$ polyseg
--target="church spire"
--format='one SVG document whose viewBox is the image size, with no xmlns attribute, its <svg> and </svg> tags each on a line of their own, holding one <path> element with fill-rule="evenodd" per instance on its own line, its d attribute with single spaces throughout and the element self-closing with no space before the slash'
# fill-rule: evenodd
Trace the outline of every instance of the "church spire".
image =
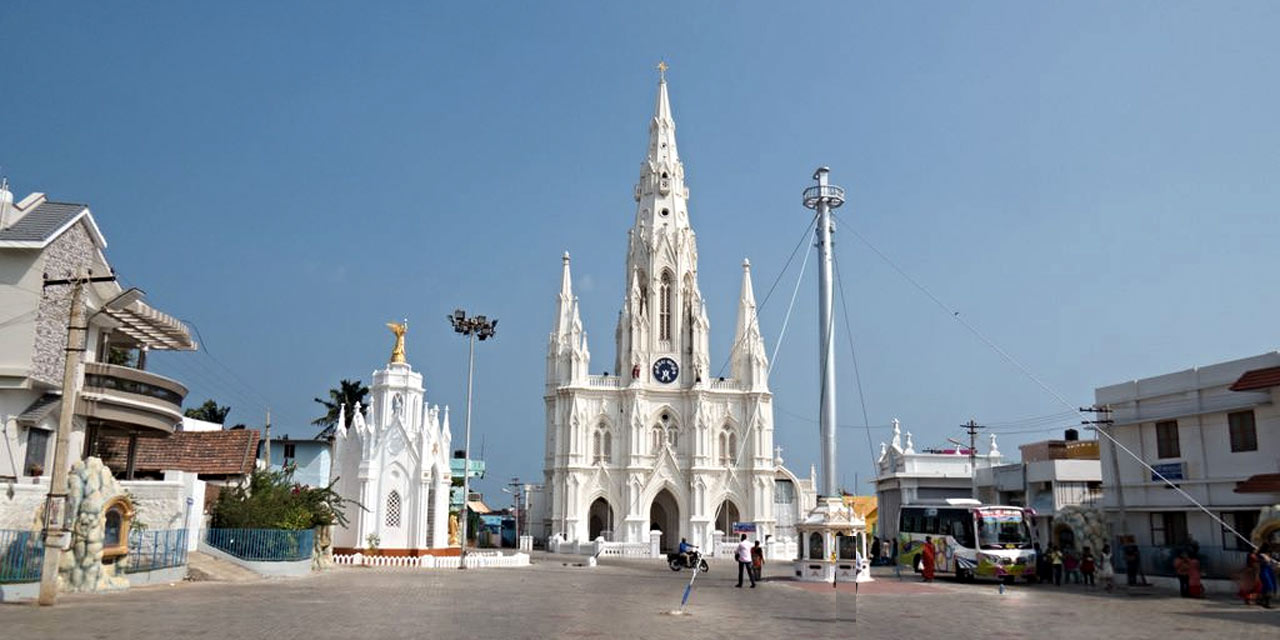
<svg viewBox="0 0 1280 640">
<path fill-rule="evenodd" d="M 589 354 L 586 335 L 581 321 L 578 300 L 573 294 L 570 267 L 570 254 L 566 251 L 562 257 L 562 278 L 561 289 L 557 301 L 557 313 L 554 326 L 549 338 L 547 360 L 548 384 L 572 384 L 585 379 L 589 365 Z"/>
<path fill-rule="evenodd" d="M 767 377 L 768 361 L 762 336 L 759 328 L 756 303 L 752 284 L 749 260 L 743 259 L 743 275 L 732 358 L 734 377 L 742 384 L 751 388 L 767 385 Z"/>
</svg>

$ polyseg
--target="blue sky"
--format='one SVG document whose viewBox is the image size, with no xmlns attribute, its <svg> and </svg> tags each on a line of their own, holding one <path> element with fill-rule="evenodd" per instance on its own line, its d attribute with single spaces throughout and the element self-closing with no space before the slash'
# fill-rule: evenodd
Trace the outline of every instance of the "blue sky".
<svg viewBox="0 0 1280 640">
<path fill-rule="evenodd" d="M 767 293 L 809 220 L 799 195 L 820 163 L 850 192 L 835 238 L 870 424 L 900 419 L 919 447 L 945 444 L 970 417 L 1002 431 L 1005 454 L 1074 423 L 1061 405 L 854 238 L 854 230 L 1071 402 L 1088 405 L 1097 386 L 1276 349 L 1280 170 L 1279 5 L 1272 3 L 720 3 L 376 3 L 9 3 L 0 4 L 1 165 L 19 198 L 32 190 L 92 205 L 117 270 L 161 308 L 198 326 L 208 353 L 155 358 L 157 369 L 189 383 L 194 404 L 209 396 L 233 407 L 232 420 L 257 424 L 269 404 L 277 431 L 306 436 L 319 407 L 310 400 L 345 378 L 369 379 L 392 345 L 384 321 L 409 318 L 408 359 L 425 374 L 429 401 L 451 405 L 460 442 L 467 348 L 443 317 L 456 306 L 501 318 L 498 338 L 478 347 L 473 438 L 490 462 L 489 494 L 511 476 L 542 476 L 544 355 L 563 251 L 570 250 L 596 373 L 613 367 L 613 325 L 622 299 L 625 234 L 634 214 L 631 192 L 645 148 L 659 59 L 665 58 L 700 250 L 700 283 L 711 318 L 713 362 L 723 362 L 732 336 L 742 257 L 752 259 L 757 297 Z M 816 285 L 811 263 L 774 371 L 777 439 L 789 464 L 803 473 L 817 458 Z M 843 485 L 872 476 L 865 431 L 840 430 Z M 863 425 L 846 339 L 838 345 L 840 423 Z M 775 345 L 797 270 L 794 263 L 761 313 L 767 343 Z"/>
</svg>

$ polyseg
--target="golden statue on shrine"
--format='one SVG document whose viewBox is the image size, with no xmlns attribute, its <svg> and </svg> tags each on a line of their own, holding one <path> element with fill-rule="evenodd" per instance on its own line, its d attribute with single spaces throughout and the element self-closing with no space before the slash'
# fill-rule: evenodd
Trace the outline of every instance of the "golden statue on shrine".
<svg viewBox="0 0 1280 640">
<path fill-rule="evenodd" d="M 459 521 L 456 514 L 450 514 L 448 522 L 448 526 L 449 546 L 460 546 L 459 535 Z"/>
<path fill-rule="evenodd" d="M 404 336 L 407 331 L 407 319 L 401 323 L 389 322 L 386 325 L 396 337 L 390 359 L 390 364 L 402 364 L 406 363 L 404 342 Z"/>
</svg>

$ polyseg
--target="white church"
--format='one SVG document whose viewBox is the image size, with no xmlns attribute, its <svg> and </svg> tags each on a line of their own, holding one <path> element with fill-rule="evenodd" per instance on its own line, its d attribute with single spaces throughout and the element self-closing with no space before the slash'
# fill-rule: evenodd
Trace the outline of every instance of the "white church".
<svg viewBox="0 0 1280 640">
<path fill-rule="evenodd" d="M 651 531 L 661 531 L 661 549 L 672 550 L 682 538 L 714 550 L 715 533 L 754 528 L 752 539 L 792 533 L 791 525 L 814 505 L 813 478 L 801 480 L 782 467 L 773 449 L 773 406 L 767 378 L 768 358 L 757 320 L 749 263 L 745 261 L 729 377 L 714 377 L 708 345 L 710 326 L 697 278 L 697 249 L 688 209 L 689 192 L 679 155 L 665 76 L 659 84 L 646 155 L 634 193 L 637 208 L 627 242 L 625 294 L 616 330 L 616 375 L 592 375 L 587 337 L 572 289 L 569 253 L 564 254 L 556 317 L 547 351 L 545 484 L 536 508 L 544 535 L 566 541 L 651 542 Z"/>
<path fill-rule="evenodd" d="M 335 434 L 331 477 L 338 479 L 334 488 L 341 497 L 358 501 L 362 508 L 347 509 L 348 527 L 336 527 L 333 536 L 334 554 L 351 554 L 369 548 L 371 535 L 383 556 L 456 555 L 456 540 L 450 540 L 449 501 L 451 479 L 450 464 L 450 437 L 448 409 L 426 404 L 422 373 L 414 371 L 404 358 L 403 325 L 393 325 L 398 337 L 388 366 L 374 373 L 367 411 L 356 405 L 352 424 L 346 425 L 341 411 Z"/>
</svg>

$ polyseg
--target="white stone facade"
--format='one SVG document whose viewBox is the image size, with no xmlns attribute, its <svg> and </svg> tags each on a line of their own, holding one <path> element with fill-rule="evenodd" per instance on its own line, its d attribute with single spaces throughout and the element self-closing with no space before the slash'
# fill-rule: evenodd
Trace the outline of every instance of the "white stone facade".
<svg viewBox="0 0 1280 640">
<path fill-rule="evenodd" d="M 366 549 L 371 534 L 377 536 L 382 551 L 403 551 L 409 554 L 448 547 L 449 493 L 451 475 L 449 463 L 450 441 L 448 409 L 426 405 L 421 373 L 416 372 L 406 363 L 393 363 L 374 373 L 367 412 L 357 407 L 350 427 L 340 420 L 333 443 L 332 477 L 338 481 L 334 489 L 345 498 L 357 501 L 364 508 L 348 507 L 349 526 L 335 528 L 332 541 L 337 552 Z"/>
<path fill-rule="evenodd" d="M 1000 464 L 1002 457 L 994 435 L 990 436 L 988 453 L 976 455 L 972 466 L 967 451 L 956 449 L 949 452 L 916 451 L 911 432 L 906 432 L 904 444 L 899 422 L 894 419 L 891 443 L 882 443 L 877 462 L 877 498 L 878 508 L 877 531 L 880 538 L 887 540 L 897 539 L 900 507 L 922 501 L 936 501 L 951 498 L 971 498 L 973 494 L 975 467 L 980 471 Z"/>
<path fill-rule="evenodd" d="M 767 382 L 768 360 L 757 320 L 749 266 L 745 261 L 730 377 L 713 377 L 708 345 L 709 323 L 697 279 L 697 250 L 687 205 L 689 195 L 677 149 L 666 80 L 659 84 L 648 149 L 635 190 L 636 210 L 627 245 L 624 298 L 615 334 L 616 346 L 615 375 L 590 375 L 590 350 L 572 289 L 568 253 L 563 258 L 562 284 L 547 352 L 545 485 L 541 507 L 542 533 L 570 543 L 604 539 L 622 543 L 648 543 L 653 529 L 662 531 L 662 549 L 672 549 L 682 538 L 711 549 L 715 531 L 730 531 L 734 522 L 753 523 L 761 541 L 774 533 L 775 521 L 772 395 Z"/>
</svg>

